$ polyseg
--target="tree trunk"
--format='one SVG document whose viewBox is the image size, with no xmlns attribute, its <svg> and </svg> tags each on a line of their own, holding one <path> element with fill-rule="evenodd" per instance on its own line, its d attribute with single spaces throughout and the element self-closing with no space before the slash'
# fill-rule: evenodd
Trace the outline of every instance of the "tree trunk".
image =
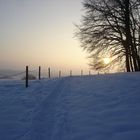
<svg viewBox="0 0 140 140">
<path fill-rule="evenodd" d="M 134 70 L 132 59 L 132 55 L 131 57 L 130 55 L 129 60 L 131 68 L 132 73 Z"/>
<path fill-rule="evenodd" d="M 130 72 L 130 68 L 129 57 L 128 48 L 126 48 L 126 55 L 125 53 L 126 59 L 126 71 L 129 72 Z"/>
<path fill-rule="evenodd" d="M 130 40 L 133 38 L 131 38 L 130 23 L 130 1 L 129 0 L 125 0 L 125 10 L 126 10 L 124 14 L 125 14 L 125 25 L 126 39 L 126 47 L 125 45 L 126 53 L 126 66 L 127 72 L 128 72 L 132 71 L 130 70 L 130 66 L 129 57 L 131 57 L 130 54 L 130 50 L 131 52 L 130 48 L 131 44 Z"/>
</svg>

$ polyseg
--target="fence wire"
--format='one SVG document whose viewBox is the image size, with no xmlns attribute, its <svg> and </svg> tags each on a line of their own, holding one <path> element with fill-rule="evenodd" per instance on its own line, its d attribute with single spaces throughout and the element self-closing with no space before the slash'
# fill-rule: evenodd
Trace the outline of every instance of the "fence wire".
<svg viewBox="0 0 140 140">
<path fill-rule="evenodd" d="M 13 83 L 11 83 L 12 85 L 18 83 L 24 85 L 22 86 L 26 86 L 26 82 L 30 80 L 36 80 L 36 82 L 42 85 L 43 83 L 39 80 L 41 79 L 52 78 L 50 79 L 54 78 L 58 78 L 72 76 L 77 76 L 92 75 L 91 71 L 84 72 L 83 70 L 79 70 L 79 74 L 75 74 L 78 72 L 70 70 L 65 71 L 67 70 L 62 70 L 62 72 L 59 68 L 59 70 L 53 69 L 49 69 L 51 68 L 44 70 L 46 69 L 42 70 L 41 67 L 38 68 L 31 70 L 29 68 L 28 72 L 26 71 L 27 69 L 24 71 L 19 72 L 11 74 L 4 74 L 0 73 L 0 79 L 1 81 L 2 79 L 1 84 L 3 83 L 3 84 L 5 83 L 6 85 L 6 81 L 9 80 L 18 80 Z M 31 83 L 35 83 L 33 82 L 29 82 L 29 87 Z"/>
<path fill-rule="evenodd" d="M 0 79 L 13 79 L 17 78 L 24 75 L 22 74 L 25 74 L 25 71 L 24 71 L 22 72 L 21 72 L 13 74 L 4 75 L 0 74 Z"/>
</svg>

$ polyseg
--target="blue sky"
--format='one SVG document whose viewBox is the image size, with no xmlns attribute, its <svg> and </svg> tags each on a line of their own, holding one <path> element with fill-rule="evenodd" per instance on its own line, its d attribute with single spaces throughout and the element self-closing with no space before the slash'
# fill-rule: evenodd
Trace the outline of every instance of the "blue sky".
<svg viewBox="0 0 140 140">
<path fill-rule="evenodd" d="M 41 65 L 45 67 L 50 66 L 56 68 L 79 69 L 83 68 L 84 69 L 88 69 L 88 62 L 86 58 L 87 54 L 80 49 L 80 42 L 74 37 L 74 33 L 75 29 L 74 23 L 80 23 L 81 16 L 83 12 L 82 9 L 82 3 L 81 5 L 82 0 L 0 0 L 0 20 L 1 18 L 0 27 L 0 68 L 22 68 L 26 65 L 36 66 Z"/>
</svg>

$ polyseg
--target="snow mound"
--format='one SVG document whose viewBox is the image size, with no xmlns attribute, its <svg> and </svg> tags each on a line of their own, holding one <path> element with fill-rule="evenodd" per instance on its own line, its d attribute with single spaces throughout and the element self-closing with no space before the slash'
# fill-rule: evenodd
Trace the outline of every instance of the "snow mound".
<svg viewBox="0 0 140 140">
<path fill-rule="evenodd" d="M 44 79 L 40 81 L 38 80 L 30 82 L 30 87 L 26 89 L 24 85 L 23 81 L 19 81 L 1 80 L 0 83 L 0 139 L 3 140 L 140 140 L 140 73 L 124 73 L 120 74 L 100 75 L 94 76 L 70 77 L 51 79 Z"/>
</svg>

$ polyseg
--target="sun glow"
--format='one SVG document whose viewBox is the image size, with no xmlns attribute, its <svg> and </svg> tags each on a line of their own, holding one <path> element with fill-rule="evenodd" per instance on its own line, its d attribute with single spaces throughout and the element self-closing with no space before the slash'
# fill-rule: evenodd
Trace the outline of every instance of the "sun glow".
<svg viewBox="0 0 140 140">
<path fill-rule="evenodd" d="M 108 64 L 112 61 L 111 60 L 108 56 L 108 58 L 103 58 L 103 62 L 106 64 Z"/>
</svg>

